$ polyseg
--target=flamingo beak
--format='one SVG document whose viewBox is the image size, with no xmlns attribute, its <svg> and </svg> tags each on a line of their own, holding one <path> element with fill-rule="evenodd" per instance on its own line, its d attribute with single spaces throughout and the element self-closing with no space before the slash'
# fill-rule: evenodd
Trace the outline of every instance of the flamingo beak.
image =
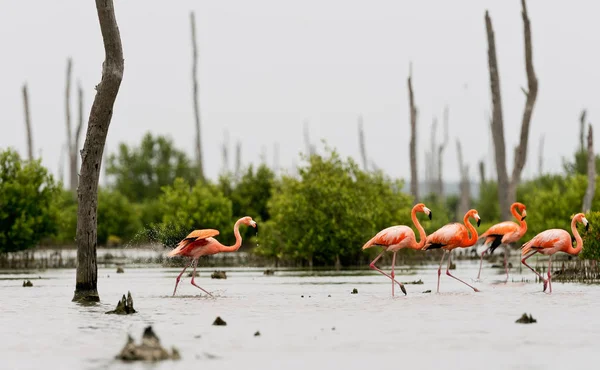
<svg viewBox="0 0 600 370">
<path fill-rule="evenodd" d="M 523 210 L 522 215 L 521 221 L 525 220 L 525 219 L 527 215 L 526 210 Z"/>
<path fill-rule="evenodd" d="M 589 229 L 589 225 L 590 227 L 589 223 L 590 222 L 586 223 L 585 227 L 586 231 L 586 233 Z"/>
<path fill-rule="evenodd" d="M 252 227 L 257 228 L 257 223 L 256 222 L 252 220 L 251 222 L 250 222 Z"/>
<path fill-rule="evenodd" d="M 479 228 L 481 220 L 479 219 L 477 219 L 477 225 Z"/>
<path fill-rule="evenodd" d="M 430 209 L 426 207 L 423 207 L 424 212 L 427 214 L 430 220 L 432 219 L 432 213 Z"/>
</svg>

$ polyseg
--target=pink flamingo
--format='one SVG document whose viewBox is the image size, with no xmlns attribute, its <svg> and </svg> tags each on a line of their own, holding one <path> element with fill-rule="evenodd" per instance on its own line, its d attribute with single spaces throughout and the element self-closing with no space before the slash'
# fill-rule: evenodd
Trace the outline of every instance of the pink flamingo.
<svg viewBox="0 0 600 370">
<path fill-rule="evenodd" d="M 479 281 L 481 272 L 483 256 L 488 250 L 491 255 L 496 248 L 502 244 L 505 244 L 504 261 L 504 266 L 506 274 L 506 283 L 508 280 L 508 269 L 507 264 L 508 244 L 517 242 L 527 231 L 527 224 L 525 220 L 526 216 L 526 208 L 524 204 L 516 202 L 511 205 L 511 213 L 519 223 L 519 224 L 512 221 L 501 222 L 492 226 L 485 232 L 479 236 L 479 240 L 485 238 L 484 244 L 489 246 L 481 253 L 480 266 L 477 278 Z M 522 213 L 518 213 L 518 208 L 520 208 Z"/>
<path fill-rule="evenodd" d="M 362 246 L 362 250 L 375 246 L 381 246 L 385 249 L 370 263 L 370 268 L 376 270 L 385 276 L 391 279 L 392 283 L 392 296 L 394 296 L 394 283 L 398 284 L 405 295 L 407 294 L 406 290 L 402 283 L 395 280 L 395 271 L 394 273 L 396 253 L 401 249 L 405 248 L 418 249 L 422 249 L 426 237 L 426 233 L 416 217 L 416 212 L 422 212 L 428 215 L 431 221 L 432 213 L 422 202 L 412 207 L 411 216 L 413 223 L 418 229 L 421 241 L 417 244 L 415 235 L 413 231 L 410 227 L 403 225 L 392 226 L 382 230 Z M 386 252 L 393 252 L 391 272 L 390 276 L 378 268 L 375 264 L 382 256 Z"/>
<path fill-rule="evenodd" d="M 206 229 L 194 230 L 185 238 L 179 242 L 178 246 L 167 254 L 168 257 L 181 256 L 186 256 L 191 258 L 190 264 L 185 266 L 177 278 L 173 296 L 175 295 L 178 284 L 185 270 L 190 266 L 194 266 L 192 275 L 191 284 L 200 289 L 212 297 L 212 294 L 199 286 L 194 281 L 198 260 L 201 256 L 212 255 L 223 252 L 235 252 L 240 248 L 242 240 L 239 230 L 239 225 L 243 223 L 248 226 L 257 227 L 256 223 L 251 217 L 247 216 L 237 220 L 234 226 L 234 233 L 236 240 L 234 246 L 225 246 L 212 237 L 219 235 L 219 231 L 214 229 Z"/>
<path fill-rule="evenodd" d="M 471 208 L 465 215 L 463 219 L 464 225 L 459 223 L 450 223 L 442 227 L 427 237 L 423 250 L 427 250 L 440 248 L 445 250 L 438 269 L 438 276 L 437 291 L 439 294 L 439 288 L 441 272 L 441 266 L 447 253 L 448 255 L 448 263 L 446 273 L 449 276 L 472 288 L 475 292 L 479 292 L 478 289 L 452 275 L 449 270 L 451 263 L 451 251 L 456 248 L 464 248 L 469 247 L 475 244 L 478 238 L 477 231 L 473 225 L 469 222 L 469 216 L 477 220 L 477 226 L 479 226 L 481 221 L 477 211 Z M 472 235 L 469 237 L 469 230 Z"/>
<path fill-rule="evenodd" d="M 576 226 L 577 222 L 584 223 L 586 231 L 589 229 L 589 223 L 583 213 L 578 213 L 573 218 L 571 222 L 571 230 L 575 238 L 576 245 L 573 249 L 573 241 L 568 231 L 561 229 L 551 229 L 543 231 L 527 242 L 521 247 L 522 251 L 522 258 L 521 262 L 530 269 L 544 282 L 543 291 L 549 287 L 549 293 L 552 293 L 551 280 L 551 272 L 552 256 L 557 252 L 563 252 L 572 255 L 576 255 L 580 253 L 583 247 L 583 242 Z M 549 256 L 548 271 L 548 280 L 544 279 L 541 275 L 527 264 L 526 260 L 537 252 Z"/>
</svg>

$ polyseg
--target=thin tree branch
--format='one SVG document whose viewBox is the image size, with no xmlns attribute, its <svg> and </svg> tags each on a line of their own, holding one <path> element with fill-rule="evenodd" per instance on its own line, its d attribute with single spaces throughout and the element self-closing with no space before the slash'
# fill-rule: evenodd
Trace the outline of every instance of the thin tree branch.
<svg viewBox="0 0 600 370">
<path fill-rule="evenodd" d="M 416 150 L 417 130 L 416 125 L 418 112 L 414 102 L 414 96 L 412 82 L 412 62 L 409 68 L 409 76 L 407 81 L 409 96 L 410 122 L 411 134 L 409 147 L 411 178 L 410 188 L 413 199 L 413 203 L 417 203 L 419 201 L 418 182 L 417 159 Z"/>
<path fill-rule="evenodd" d="M 587 171 L 588 183 L 585 195 L 583 201 L 582 212 L 586 213 L 590 211 L 592 206 L 593 201 L 595 192 L 596 175 L 595 154 L 593 144 L 593 131 L 591 123 L 588 130 L 587 145 Z"/>
<path fill-rule="evenodd" d="M 27 84 L 23 84 L 22 91 L 23 97 L 24 111 L 26 131 L 27 142 L 28 158 L 30 161 L 34 159 L 33 154 L 33 147 L 32 130 L 30 114 L 29 102 Z"/>
<path fill-rule="evenodd" d="M 363 121 L 362 115 L 359 115 L 358 120 L 358 128 L 359 146 L 364 170 L 368 172 L 368 166 L 366 150 L 365 138 L 364 134 Z"/>
<path fill-rule="evenodd" d="M 196 131 L 195 149 L 196 153 L 196 160 L 198 168 L 198 177 L 203 183 L 205 179 L 203 163 L 203 158 L 201 136 L 201 125 L 199 99 L 199 91 L 197 77 L 197 71 L 198 57 L 196 35 L 195 16 L 194 11 L 190 12 L 191 29 L 192 51 L 192 72 L 193 94 L 194 116 Z"/>
</svg>

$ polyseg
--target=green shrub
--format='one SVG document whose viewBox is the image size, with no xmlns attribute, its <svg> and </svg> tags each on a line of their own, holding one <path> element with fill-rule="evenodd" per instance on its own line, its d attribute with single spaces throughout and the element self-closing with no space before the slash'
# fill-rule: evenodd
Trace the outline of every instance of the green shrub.
<svg viewBox="0 0 600 370">
<path fill-rule="evenodd" d="M 60 195 L 59 188 L 55 183 L 52 176 L 41 164 L 41 160 L 27 161 L 21 160 L 19 154 L 11 149 L 0 152 L 0 253 L 19 251 L 35 247 L 41 240 L 55 233 L 57 229 L 58 211 L 54 199 Z"/>
<path fill-rule="evenodd" d="M 600 211 L 592 211 L 585 215 L 590 224 L 588 231 L 580 231 L 583 241 L 583 249 L 580 254 L 580 258 L 584 259 L 593 260 L 600 260 Z M 580 229 L 585 230 L 583 226 L 579 226 Z"/>
<path fill-rule="evenodd" d="M 98 195 L 98 207 L 97 214 L 98 218 L 97 229 L 97 239 L 99 245 L 107 245 L 110 235 L 115 236 L 127 242 L 136 236 L 142 229 L 140 218 L 136 209 L 123 194 L 116 190 L 100 188 Z"/>
</svg>

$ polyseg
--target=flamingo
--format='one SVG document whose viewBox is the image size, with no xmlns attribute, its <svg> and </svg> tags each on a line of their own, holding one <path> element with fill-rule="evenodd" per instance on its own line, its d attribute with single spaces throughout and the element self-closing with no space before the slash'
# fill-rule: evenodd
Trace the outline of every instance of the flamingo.
<svg viewBox="0 0 600 370">
<path fill-rule="evenodd" d="M 477 220 L 477 226 L 479 226 L 481 221 L 477 211 L 471 208 L 465 215 L 463 219 L 464 225 L 459 223 L 450 223 L 442 227 L 427 237 L 423 250 L 427 250 L 440 248 L 445 250 L 438 269 L 438 276 L 437 291 L 439 294 L 439 288 L 441 272 L 441 267 L 445 257 L 448 253 L 448 263 L 446 273 L 449 276 L 472 288 L 475 292 L 479 292 L 479 290 L 460 279 L 452 275 L 449 270 L 451 263 L 451 251 L 456 248 L 466 248 L 474 245 L 478 238 L 477 231 L 474 226 L 470 223 L 469 218 L 472 217 Z M 469 231 L 472 233 L 469 238 Z"/>
<path fill-rule="evenodd" d="M 380 231 L 372 238 L 363 245 L 362 250 L 375 246 L 381 246 L 385 249 L 370 263 L 370 268 L 376 270 L 385 276 L 391 279 L 392 283 L 392 296 L 394 296 L 394 283 L 398 284 L 405 295 L 407 294 L 406 290 L 403 284 L 395 280 L 395 276 L 394 269 L 396 254 L 399 250 L 405 248 L 418 249 L 422 249 L 426 238 L 426 234 L 423 228 L 417 219 L 416 212 L 422 212 L 428 215 L 429 219 L 432 220 L 432 212 L 422 202 L 412 207 L 411 216 L 413 223 L 417 228 L 419 232 L 420 240 L 417 244 L 414 232 L 410 227 L 403 225 L 398 225 L 389 227 Z M 390 276 L 378 268 L 375 264 L 382 256 L 386 252 L 393 252 L 391 274 Z"/>
<path fill-rule="evenodd" d="M 575 249 L 573 246 L 573 241 L 568 231 L 561 229 L 549 229 L 541 232 L 521 247 L 522 251 L 522 258 L 521 262 L 530 269 L 544 282 L 543 289 L 544 293 L 549 286 L 549 293 L 552 293 L 551 280 L 551 272 L 552 256 L 557 252 L 563 252 L 572 255 L 576 255 L 580 253 L 583 247 L 583 242 L 576 226 L 578 221 L 584 224 L 586 231 L 589 229 L 589 223 L 583 213 L 578 213 L 573 218 L 571 222 L 571 230 L 574 236 L 576 243 Z M 541 275 L 527 264 L 526 260 L 538 252 L 549 256 L 548 271 L 548 280 L 544 279 Z"/>
<path fill-rule="evenodd" d="M 507 264 L 508 244 L 516 242 L 527 232 L 527 224 L 525 221 L 526 215 L 526 208 L 524 204 L 516 202 L 511 205 L 511 213 L 519 223 L 519 224 L 512 221 L 507 221 L 498 223 L 492 226 L 485 232 L 479 236 L 479 240 L 485 238 L 484 246 L 489 245 L 481 254 L 480 266 L 477 278 L 479 281 L 482 267 L 483 256 L 489 249 L 489 254 L 492 254 L 496 248 L 502 244 L 506 244 L 504 256 L 504 266 L 506 274 L 506 283 L 508 280 L 508 269 Z M 518 208 L 520 208 L 522 213 L 518 214 Z"/>
<path fill-rule="evenodd" d="M 189 267 L 193 265 L 193 270 L 191 284 L 200 289 L 212 297 L 212 294 L 196 284 L 194 280 L 196 273 L 196 269 L 198 260 L 201 256 L 212 255 L 223 252 L 235 252 L 240 248 L 242 240 L 239 230 L 239 225 L 243 223 L 248 226 L 257 227 L 256 223 L 250 216 L 239 218 L 234 225 L 234 234 L 237 242 L 232 246 L 225 246 L 212 237 L 219 235 L 219 231 L 214 229 L 201 229 L 192 231 L 189 235 L 178 243 L 177 247 L 167 254 L 168 257 L 181 256 L 186 256 L 191 258 L 190 264 L 185 266 L 177 278 L 173 295 L 175 296 L 177 286 L 185 270 Z"/>
</svg>

